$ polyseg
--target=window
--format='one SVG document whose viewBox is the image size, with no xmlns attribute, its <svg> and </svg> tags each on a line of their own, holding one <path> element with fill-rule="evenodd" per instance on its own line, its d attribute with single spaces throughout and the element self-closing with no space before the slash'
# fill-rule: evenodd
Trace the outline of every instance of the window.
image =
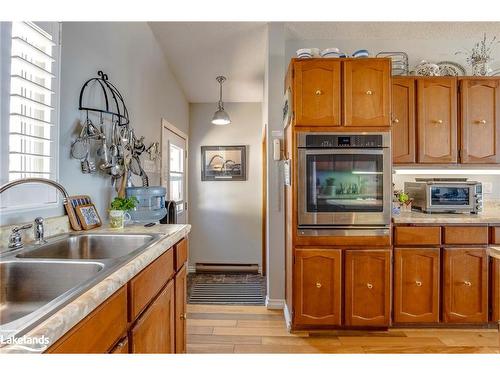
<svg viewBox="0 0 500 375">
<path fill-rule="evenodd" d="M 1 70 L 2 74 L 0 84 L 2 96 L 2 107 L 0 112 L 2 137 L 1 146 L 1 183 L 27 177 L 41 177 L 56 180 L 58 161 L 58 120 L 59 56 L 60 52 L 59 39 L 60 24 L 56 23 L 11 22 L 3 24 L 0 32 L 2 52 Z M 29 208 L 57 203 L 57 193 L 49 187 L 38 185 L 26 185 L 7 191 L 1 198 L 1 209 L 20 208 Z"/>
<path fill-rule="evenodd" d="M 170 159 L 169 170 L 170 192 L 170 199 L 176 201 L 176 209 L 178 213 L 181 213 L 184 209 L 184 150 L 181 148 L 171 143 L 170 144 Z"/>
</svg>

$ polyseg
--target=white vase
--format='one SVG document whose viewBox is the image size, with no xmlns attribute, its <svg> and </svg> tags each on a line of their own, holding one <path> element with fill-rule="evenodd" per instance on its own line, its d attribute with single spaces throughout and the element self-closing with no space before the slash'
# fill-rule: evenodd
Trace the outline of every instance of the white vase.
<svg viewBox="0 0 500 375">
<path fill-rule="evenodd" d="M 475 76 L 486 76 L 490 74 L 492 70 L 491 69 L 487 61 L 478 61 L 472 63 L 472 75 Z"/>
</svg>

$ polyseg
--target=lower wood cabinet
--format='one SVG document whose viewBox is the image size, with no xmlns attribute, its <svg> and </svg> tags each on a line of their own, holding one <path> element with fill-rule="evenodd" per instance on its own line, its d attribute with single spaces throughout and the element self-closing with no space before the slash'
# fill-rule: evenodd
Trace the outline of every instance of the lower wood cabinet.
<svg viewBox="0 0 500 375">
<path fill-rule="evenodd" d="M 345 324 L 348 326 L 389 326 L 390 322 L 390 308 L 391 264 L 391 249 L 380 250 L 345 250 Z"/>
<path fill-rule="evenodd" d="M 175 317 L 174 313 L 175 309 L 174 282 L 172 279 L 162 290 L 152 303 L 137 320 L 130 333 L 131 347 L 131 353 L 174 353 L 175 349 Z"/>
<path fill-rule="evenodd" d="M 492 299 L 492 316 L 491 320 L 496 322 L 500 322 L 500 259 L 493 259 L 492 264 L 492 279 L 491 277 L 492 283 L 491 293 Z"/>
<path fill-rule="evenodd" d="M 187 296 L 187 267 L 185 263 L 178 272 L 175 278 L 175 349 L 175 353 L 186 353 L 186 332 L 187 310 L 186 306 Z"/>
<path fill-rule="evenodd" d="M 296 250 L 295 255 L 295 277 L 294 316 L 294 322 L 298 325 L 341 325 L 342 277 L 342 251 L 338 249 L 319 250 L 315 249 L 308 249 L 306 250 Z"/>
<path fill-rule="evenodd" d="M 446 323 L 484 323 L 488 322 L 488 272 L 489 264 L 486 248 L 479 247 L 477 248 L 444 248 L 444 252 L 443 279 L 444 283 L 443 290 L 443 321 Z"/>
<path fill-rule="evenodd" d="M 438 323 L 440 318 L 439 316 L 440 290 L 440 248 L 396 248 L 394 251 L 394 323 Z"/>
</svg>

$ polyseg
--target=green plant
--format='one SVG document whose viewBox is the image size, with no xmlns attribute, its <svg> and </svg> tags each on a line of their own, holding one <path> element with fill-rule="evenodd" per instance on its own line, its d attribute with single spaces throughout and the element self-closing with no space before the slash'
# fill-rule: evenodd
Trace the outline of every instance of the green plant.
<svg viewBox="0 0 500 375">
<path fill-rule="evenodd" d="M 115 197 L 110 206 L 112 210 L 118 210 L 127 211 L 132 209 L 136 207 L 136 206 L 139 202 L 135 196 L 130 196 L 132 197 L 125 198 Z"/>
<path fill-rule="evenodd" d="M 397 198 L 400 203 L 406 203 L 410 199 L 408 195 L 409 194 L 403 193 L 405 192 L 401 192 L 399 193 Z"/>
</svg>

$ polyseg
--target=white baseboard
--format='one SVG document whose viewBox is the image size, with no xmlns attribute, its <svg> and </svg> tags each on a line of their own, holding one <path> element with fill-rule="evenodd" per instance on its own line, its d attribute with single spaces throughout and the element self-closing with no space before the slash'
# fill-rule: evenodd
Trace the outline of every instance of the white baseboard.
<svg viewBox="0 0 500 375">
<path fill-rule="evenodd" d="M 269 296 L 266 296 L 266 299 L 265 304 L 268 309 L 273 310 L 281 310 L 284 308 L 285 304 L 283 299 L 270 299 Z"/>
<path fill-rule="evenodd" d="M 290 333 L 291 329 L 291 314 L 286 303 L 285 303 L 283 308 L 285 321 L 287 329 Z"/>
</svg>

